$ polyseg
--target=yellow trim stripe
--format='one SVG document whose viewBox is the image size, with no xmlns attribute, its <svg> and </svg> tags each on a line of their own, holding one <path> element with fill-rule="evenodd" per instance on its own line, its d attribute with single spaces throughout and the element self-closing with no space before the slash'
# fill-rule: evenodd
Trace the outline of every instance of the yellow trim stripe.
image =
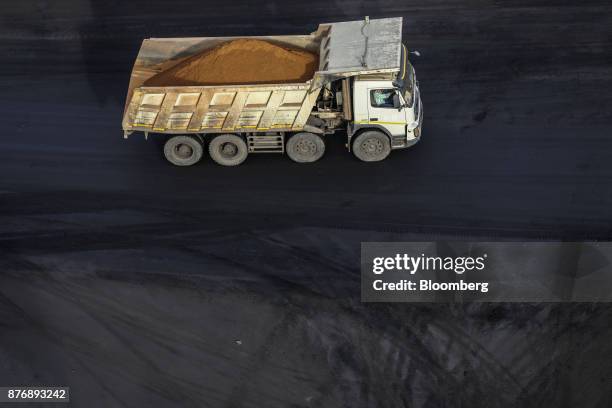
<svg viewBox="0 0 612 408">
<path fill-rule="evenodd" d="M 406 122 L 394 122 L 374 121 L 356 121 L 353 123 L 360 124 L 380 124 L 399 125 L 405 125 L 408 123 Z"/>
</svg>

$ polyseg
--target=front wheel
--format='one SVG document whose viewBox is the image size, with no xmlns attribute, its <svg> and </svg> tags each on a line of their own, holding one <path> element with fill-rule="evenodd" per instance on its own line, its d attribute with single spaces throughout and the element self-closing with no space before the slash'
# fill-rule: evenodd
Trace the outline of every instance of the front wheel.
<svg viewBox="0 0 612 408">
<path fill-rule="evenodd" d="M 391 146 L 389 138 L 382 132 L 374 130 L 369 130 L 361 133 L 355 138 L 352 146 L 354 155 L 359 159 L 365 162 L 374 162 L 383 160 L 391 153 Z"/>
<path fill-rule="evenodd" d="M 319 160 L 323 155 L 325 151 L 325 144 L 322 138 L 315 134 L 307 132 L 301 132 L 290 137 L 286 145 L 286 152 L 290 159 L 299 163 L 310 163 Z"/>
<path fill-rule="evenodd" d="M 239 136 L 232 134 L 221 134 L 212 139 L 209 145 L 209 153 L 212 159 L 217 163 L 224 166 L 235 166 L 241 164 L 248 157 L 248 149 L 244 139 Z"/>
<path fill-rule="evenodd" d="M 197 138 L 185 135 L 180 135 L 178 136 L 174 136 L 167 140 L 164 146 L 164 155 L 169 162 L 177 166 L 190 166 L 198 162 L 203 157 L 203 146 Z"/>
</svg>

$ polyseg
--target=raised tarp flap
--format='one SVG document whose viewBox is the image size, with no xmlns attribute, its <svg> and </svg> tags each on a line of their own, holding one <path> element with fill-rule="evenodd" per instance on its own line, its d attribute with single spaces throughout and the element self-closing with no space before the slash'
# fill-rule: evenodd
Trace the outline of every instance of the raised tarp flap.
<svg viewBox="0 0 612 408">
<path fill-rule="evenodd" d="M 354 21 L 329 24 L 328 38 L 324 39 L 321 46 L 321 59 L 322 57 L 321 71 L 331 74 L 342 72 L 357 72 L 383 70 L 388 71 L 399 70 L 401 63 L 401 43 L 402 17 L 398 18 L 391 18 Z"/>
</svg>

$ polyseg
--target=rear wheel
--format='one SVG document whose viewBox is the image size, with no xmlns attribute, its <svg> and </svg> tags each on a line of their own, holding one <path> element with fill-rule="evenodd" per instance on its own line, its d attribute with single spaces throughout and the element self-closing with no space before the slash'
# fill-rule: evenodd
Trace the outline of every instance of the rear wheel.
<svg viewBox="0 0 612 408">
<path fill-rule="evenodd" d="M 240 164 L 248 157 L 248 149 L 244 140 L 239 136 L 232 134 L 221 134 L 212 139 L 209 145 L 209 153 L 212 159 L 217 163 L 224 166 L 235 166 Z"/>
<path fill-rule="evenodd" d="M 290 159 L 299 163 L 310 163 L 319 160 L 323 155 L 325 151 L 325 144 L 322 138 L 315 134 L 307 132 L 301 132 L 290 137 L 286 145 L 286 152 Z"/>
<path fill-rule="evenodd" d="M 383 160 L 391 153 L 391 147 L 389 138 L 382 132 L 374 130 L 369 130 L 361 133 L 355 137 L 353 144 L 353 154 L 359 159 L 366 162 L 374 162 Z"/>
<path fill-rule="evenodd" d="M 181 135 L 179 136 L 174 136 L 167 140 L 164 146 L 164 155 L 169 162 L 177 166 L 190 166 L 198 162 L 203 157 L 203 147 L 199 140 L 192 136 Z"/>
</svg>

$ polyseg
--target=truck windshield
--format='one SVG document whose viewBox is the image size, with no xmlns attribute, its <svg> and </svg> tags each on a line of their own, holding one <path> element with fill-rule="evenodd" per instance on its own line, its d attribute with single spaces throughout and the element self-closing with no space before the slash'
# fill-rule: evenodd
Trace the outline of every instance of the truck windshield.
<svg viewBox="0 0 612 408">
<path fill-rule="evenodd" d="M 401 84 L 401 92 L 407 105 L 410 107 L 412 106 L 414 97 L 415 75 L 413 67 L 408 59 L 408 52 L 406 46 L 402 44 L 402 51 L 401 55 L 402 61 L 402 65 L 399 73 L 398 74 L 398 83 Z"/>
<path fill-rule="evenodd" d="M 403 94 L 405 100 L 408 106 L 412 106 L 413 101 L 414 97 L 414 89 L 415 79 L 414 70 L 410 62 L 407 62 L 407 78 L 404 83 Z"/>
</svg>

